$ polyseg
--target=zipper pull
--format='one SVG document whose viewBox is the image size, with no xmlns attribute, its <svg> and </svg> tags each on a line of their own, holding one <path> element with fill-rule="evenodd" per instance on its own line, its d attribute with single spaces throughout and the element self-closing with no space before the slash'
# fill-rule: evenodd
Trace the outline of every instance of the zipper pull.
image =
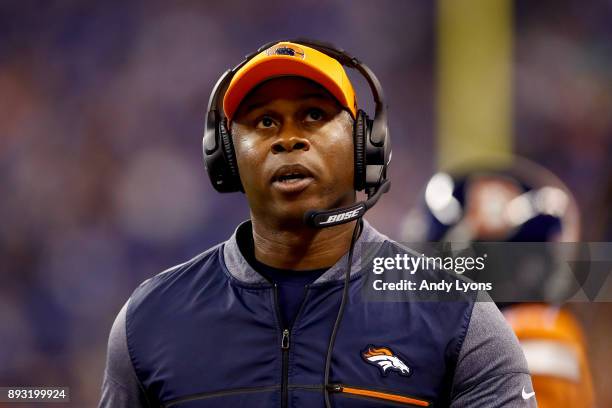
<svg viewBox="0 0 612 408">
<path fill-rule="evenodd" d="M 328 384 L 327 387 L 326 387 L 329 392 L 342 392 L 343 390 L 343 388 L 341 384 Z"/>
<path fill-rule="evenodd" d="M 282 335 L 281 347 L 284 351 L 285 350 L 289 349 L 289 331 L 288 329 L 284 329 Z"/>
</svg>

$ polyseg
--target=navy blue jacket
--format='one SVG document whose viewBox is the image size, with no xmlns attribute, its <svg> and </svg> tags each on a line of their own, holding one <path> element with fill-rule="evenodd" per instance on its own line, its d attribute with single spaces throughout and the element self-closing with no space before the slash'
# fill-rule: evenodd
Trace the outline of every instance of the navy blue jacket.
<svg viewBox="0 0 612 408">
<path fill-rule="evenodd" d="M 250 234 L 250 222 L 245 222 L 230 239 L 187 262 L 165 271 L 142 283 L 134 292 L 119 314 L 111 331 L 100 407 L 169 407 L 184 408 L 207 407 L 323 407 L 323 381 L 326 350 L 340 301 L 346 264 L 346 255 L 306 289 L 305 297 L 292 328 L 282 327 L 274 287 L 248 264 L 238 246 L 241 234 Z M 335 344 L 331 368 L 331 396 L 334 407 L 426 406 L 445 407 L 518 407 L 535 406 L 535 398 L 523 399 L 522 390 L 531 391 L 532 387 L 525 361 L 516 338 L 493 303 L 487 301 L 486 294 L 473 292 L 454 302 L 376 302 L 363 300 L 362 289 L 367 271 L 361 269 L 373 256 L 391 256 L 405 250 L 364 222 L 364 229 L 358 241 L 352 267 L 349 299 Z M 442 279 L 447 275 L 438 271 L 427 276 L 429 280 Z"/>
</svg>

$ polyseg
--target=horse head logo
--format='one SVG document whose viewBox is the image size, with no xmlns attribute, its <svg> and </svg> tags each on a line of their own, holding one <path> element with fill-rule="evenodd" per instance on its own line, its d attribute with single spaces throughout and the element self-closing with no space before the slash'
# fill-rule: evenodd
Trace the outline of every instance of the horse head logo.
<svg viewBox="0 0 612 408">
<path fill-rule="evenodd" d="M 389 370 L 394 371 L 403 376 L 408 376 L 412 373 L 406 363 L 401 359 L 388 347 L 376 347 L 370 344 L 361 354 L 362 358 L 367 362 L 378 367 L 380 369 L 383 376 L 387 375 Z"/>
</svg>

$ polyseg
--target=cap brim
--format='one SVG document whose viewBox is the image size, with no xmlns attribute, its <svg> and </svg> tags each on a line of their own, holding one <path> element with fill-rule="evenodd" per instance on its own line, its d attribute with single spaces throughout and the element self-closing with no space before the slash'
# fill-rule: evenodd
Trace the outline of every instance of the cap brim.
<svg viewBox="0 0 612 408">
<path fill-rule="evenodd" d="M 349 108 L 354 118 L 356 113 L 354 100 L 349 100 L 349 96 L 342 87 L 345 80 L 337 70 L 323 69 L 317 65 L 304 59 L 300 59 L 292 57 L 273 55 L 262 59 L 242 68 L 234 77 L 224 96 L 223 105 L 225 115 L 230 121 L 238 109 L 243 99 L 260 83 L 273 78 L 285 76 L 296 76 L 311 80 L 321 85 L 337 99 L 341 106 Z"/>
</svg>

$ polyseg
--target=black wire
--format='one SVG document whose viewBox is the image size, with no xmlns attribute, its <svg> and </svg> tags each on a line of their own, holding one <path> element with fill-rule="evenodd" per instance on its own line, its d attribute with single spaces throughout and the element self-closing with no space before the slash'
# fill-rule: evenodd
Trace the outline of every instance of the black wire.
<svg viewBox="0 0 612 408">
<path fill-rule="evenodd" d="M 328 390 L 331 361 L 334 346 L 337 333 L 341 322 L 348 297 L 350 276 L 354 246 L 359 233 L 362 219 L 358 218 L 353 231 L 347 261 L 347 266 L 345 275 L 343 291 L 341 301 L 328 345 L 328 347 L 325 364 L 324 379 L 324 396 L 326 408 L 332 408 Z"/>
</svg>

